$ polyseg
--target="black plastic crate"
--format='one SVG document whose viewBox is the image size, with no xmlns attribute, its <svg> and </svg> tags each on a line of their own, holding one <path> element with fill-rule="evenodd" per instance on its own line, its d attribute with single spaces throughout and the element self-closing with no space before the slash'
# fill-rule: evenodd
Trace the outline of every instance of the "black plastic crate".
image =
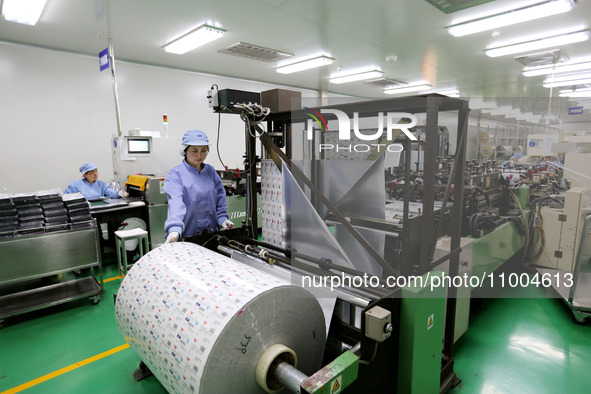
<svg viewBox="0 0 591 394">
<path fill-rule="evenodd" d="M 67 206 L 84 203 L 84 204 L 88 204 L 87 200 L 84 198 L 75 198 L 77 199 L 69 200 L 65 200 L 63 201 L 66 206 Z"/>
<path fill-rule="evenodd" d="M 11 208 L 7 209 L 0 209 L 0 217 L 7 217 L 16 216 L 18 212 L 16 209 L 17 208 Z"/>
<path fill-rule="evenodd" d="M 18 217 L 0 217 L 0 227 L 2 227 L 12 225 L 18 225 L 19 222 Z"/>
<path fill-rule="evenodd" d="M 45 222 L 50 225 L 53 224 L 59 224 L 68 223 L 69 219 L 67 215 L 62 215 L 58 216 L 49 216 L 45 218 Z"/>
<path fill-rule="evenodd" d="M 26 222 L 20 222 L 19 225 L 19 230 L 29 229 L 36 228 L 43 228 L 44 226 L 44 222 L 42 221 L 30 221 Z"/>
<path fill-rule="evenodd" d="M 81 210 L 89 210 L 90 208 L 90 207 L 87 202 L 83 202 L 83 203 L 70 204 L 66 204 L 66 208 L 70 211 Z"/>
<path fill-rule="evenodd" d="M 59 207 L 63 207 L 65 208 L 64 202 L 61 200 L 57 201 L 45 201 L 41 202 L 41 205 L 43 209 L 53 209 Z"/>
<path fill-rule="evenodd" d="M 46 225 L 45 230 L 45 232 L 50 233 L 48 232 L 64 231 L 69 229 L 69 225 L 67 224 L 59 224 L 55 225 Z"/>
<path fill-rule="evenodd" d="M 39 203 L 37 196 L 33 195 L 29 196 L 12 197 L 12 201 L 16 206 L 23 205 Z"/>
<path fill-rule="evenodd" d="M 62 201 L 62 199 L 61 195 L 57 194 L 48 194 L 44 195 L 41 195 L 37 196 L 38 198 L 42 203 L 46 201 Z"/>
<path fill-rule="evenodd" d="M 75 222 L 87 221 L 92 220 L 92 216 L 89 214 L 85 215 L 70 215 L 70 221 L 74 223 Z"/>
<path fill-rule="evenodd" d="M 19 222 L 24 223 L 26 223 L 34 221 L 39 221 L 43 222 L 45 220 L 45 216 L 42 214 L 34 214 L 36 215 L 20 216 L 19 217 Z"/>
<path fill-rule="evenodd" d="M 47 209 L 49 210 L 44 210 L 44 213 L 46 217 L 53 216 L 58 216 L 67 215 L 68 213 L 68 211 L 63 207 L 59 208 L 55 207 L 57 208 Z"/>
<path fill-rule="evenodd" d="M 13 207 L 14 205 L 11 199 L 0 199 L 0 209 L 3 209 L 7 207 Z"/>
<path fill-rule="evenodd" d="M 18 230 L 19 226 L 18 223 L 14 223 L 16 224 L 0 225 L 0 233 L 13 231 Z"/>
<path fill-rule="evenodd" d="M 43 209 L 39 206 L 27 206 L 27 208 L 17 208 L 17 213 L 18 211 L 19 216 L 28 216 L 38 214 L 43 214 Z"/>
<path fill-rule="evenodd" d="M 39 229 L 33 229 L 19 230 L 19 231 L 15 233 L 15 237 L 21 237 L 33 235 L 42 234 L 44 233 L 43 227 Z"/>
</svg>

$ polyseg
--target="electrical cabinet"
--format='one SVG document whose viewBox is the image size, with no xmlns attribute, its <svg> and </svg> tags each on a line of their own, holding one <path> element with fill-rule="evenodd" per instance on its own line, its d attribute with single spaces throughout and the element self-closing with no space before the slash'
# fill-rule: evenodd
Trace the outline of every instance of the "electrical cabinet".
<svg viewBox="0 0 591 394">
<path fill-rule="evenodd" d="M 468 286 L 457 286 L 456 305 L 456 312 L 454 328 L 454 342 L 458 340 L 467 330 L 469 325 L 470 305 L 471 293 L 472 289 Z M 461 277 L 472 277 L 474 258 L 474 240 L 469 238 L 462 237 L 460 241 L 461 250 L 460 254 L 458 274 Z M 436 248 L 434 255 L 435 260 L 450 252 L 450 237 L 442 237 L 437 241 Z M 449 275 L 449 260 L 434 268 Z"/>
<path fill-rule="evenodd" d="M 591 212 L 591 188 L 575 187 L 568 190 L 565 194 L 565 201 L 564 208 L 560 209 L 547 207 L 542 207 L 541 212 L 542 224 L 545 242 L 541 254 L 535 259 L 534 264 L 538 266 L 573 272 L 585 217 Z"/>
</svg>

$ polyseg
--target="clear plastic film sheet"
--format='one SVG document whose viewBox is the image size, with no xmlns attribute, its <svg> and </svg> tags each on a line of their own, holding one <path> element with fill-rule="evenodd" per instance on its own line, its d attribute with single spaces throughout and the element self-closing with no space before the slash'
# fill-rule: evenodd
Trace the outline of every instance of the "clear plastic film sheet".
<svg viewBox="0 0 591 394">
<path fill-rule="evenodd" d="M 117 324 L 122 335 L 152 372 L 169 392 L 230 393 L 255 393 L 264 392 L 255 379 L 255 370 L 259 359 L 265 350 L 275 344 L 281 344 L 293 350 L 297 357 L 297 368 L 309 376 L 320 368 L 326 340 L 326 328 L 322 310 L 317 300 L 307 291 L 271 275 L 194 244 L 186 243 L 174 243 L 164 245 L 151 251 L 136 263 L 124 279 L 117 295 L 115 311 Z"/>
</svg>

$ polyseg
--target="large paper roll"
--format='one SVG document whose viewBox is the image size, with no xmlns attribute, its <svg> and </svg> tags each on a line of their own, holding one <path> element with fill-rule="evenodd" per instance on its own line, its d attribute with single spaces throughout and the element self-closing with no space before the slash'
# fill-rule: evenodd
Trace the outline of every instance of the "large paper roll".
<svg viewBox="0 0 591 394">
<path fill-rule="evenodd" d="M 180 242 L 163 245 L 142 257 L 126 275 L 117 294 L 115 311 L 117 324 L 124 338 L 169 392 L 232 393 L 264 393 L 255 379 L 256 367 L 263 353 L 273 345 L 280 344 L 292 350 L 297 358 L 297 368 L 309 376 L 319 369 L 322 360 L 326 339 L 324 317 L 319 303 L 309 292 L 261 271 L 194 244 Z"/>
</svg>

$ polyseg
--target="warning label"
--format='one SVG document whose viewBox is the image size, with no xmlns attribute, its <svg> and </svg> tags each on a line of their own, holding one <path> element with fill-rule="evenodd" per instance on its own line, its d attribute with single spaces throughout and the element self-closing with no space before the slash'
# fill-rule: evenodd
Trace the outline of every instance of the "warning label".
<svg viewBox="0 0 591 394">
<path fill-rule="evenodd" d="M 340 392 L 342 387 L 342 376 L 339 376 L 331 385 L 331 394 L 335 394 Z"/>
<path fill-rule="evenodd" d="M 432 313 L 428 318 L 427 326 L 427 330 L 430 330 L 433 326 L 433 319 L 434 315 Z"/>
</svg>

